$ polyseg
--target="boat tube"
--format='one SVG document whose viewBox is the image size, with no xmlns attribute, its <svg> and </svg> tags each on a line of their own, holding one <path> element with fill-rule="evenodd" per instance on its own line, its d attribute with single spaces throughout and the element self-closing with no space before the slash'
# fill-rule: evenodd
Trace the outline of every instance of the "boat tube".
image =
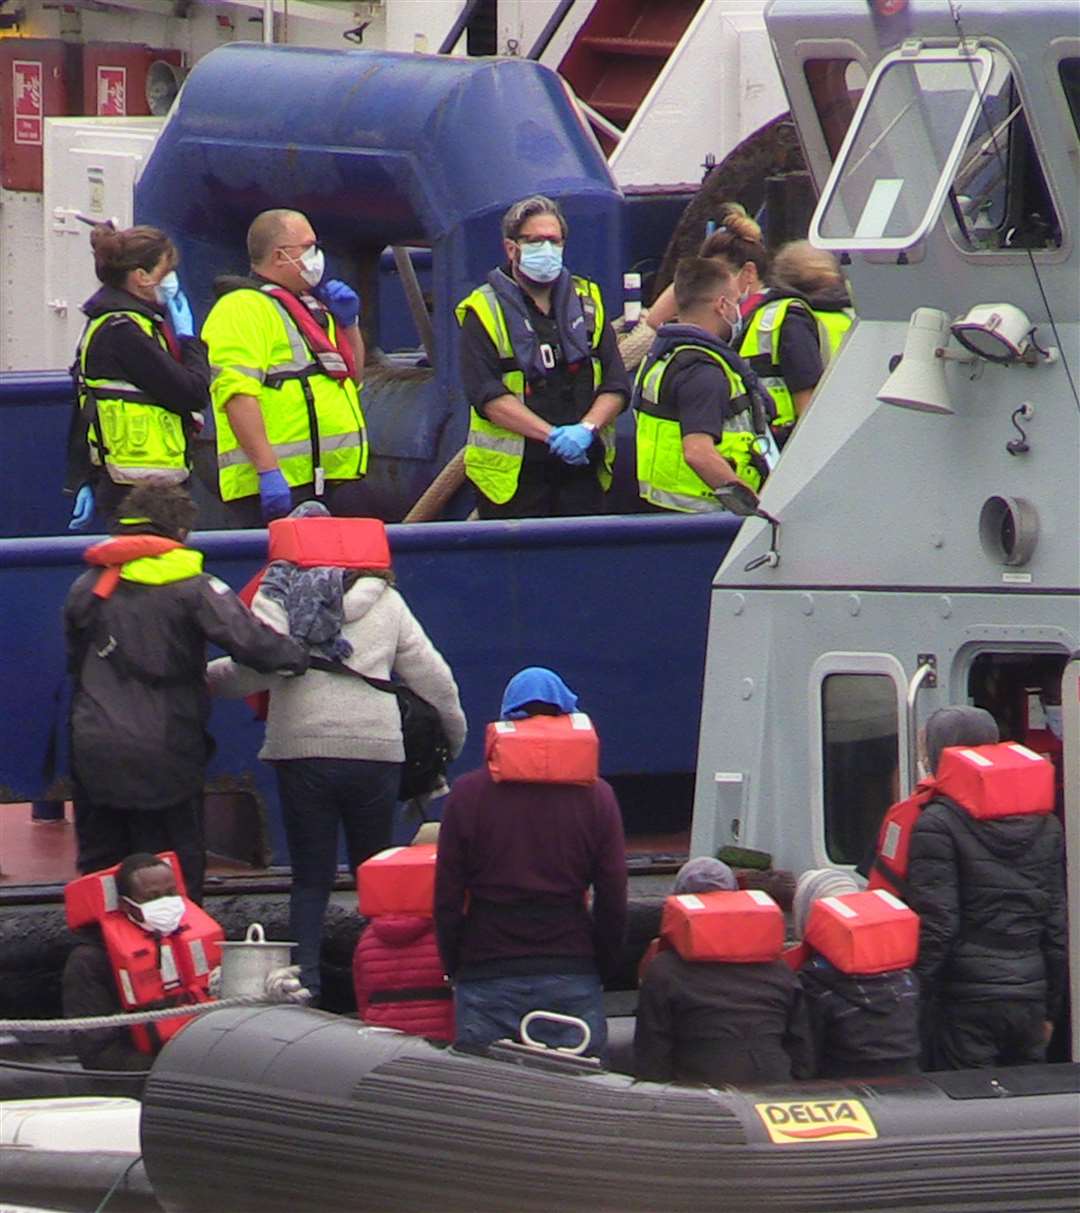
<svg viewBox="0 0 1080 1213">
<path fill-rule="evenodd" d="M 1080 1178 L 1080 1066 L 1072 1064 L 843 1082 L 823 1081 L 739 1090 L 652 1084 L 598 1069 L 585 1059 L 498 1045 L 486 1055 L 472 1054 L 299 1007 L 215 1011 L 189 1024 L 159 1055 L 144 1091 L 141 1136 L 145 1168 L 158 1201 L 170 1212 L 291 1213 L 299 1201 L 321 1211 L 431 1213 L 699 1213 L 711 1209 L 810 1211 L 936 1210 L 1073 1210 Z"/>
</svg>

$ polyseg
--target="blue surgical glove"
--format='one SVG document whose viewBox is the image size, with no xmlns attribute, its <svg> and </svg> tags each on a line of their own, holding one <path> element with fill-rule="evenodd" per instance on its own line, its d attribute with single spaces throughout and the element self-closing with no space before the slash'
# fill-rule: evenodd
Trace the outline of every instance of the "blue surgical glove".
<svg viewBox="0 0 1080 1213">
<path fill-rule="evenodd" d="M 174 331 L 178 337 L 190 338 L 195 335 L 193 315 L 190 305 L 183 291 L 178 289 L 176 293 L 166 301 L 166 306 Z"/>
<path fill-rule="evenodd" d="M 95 501 L 93 490 L 90 485 L 85 484 L 77 491 L 68 528 L 73 531 L 86 529 L 90 524 L 94 513 Z"/>
<path fill-rule="evenodd" d="M 289 486 L 282 472 L 277 468 L 259 472 L 259 492 L 263 521 L 268 522 L 274 519 L 286 516 L 292 508 L 291 496 Z"/>
<path fill-rule="evenodd" d="M 359 318 L 360 302 L 357 292 L 342 281 L 333 279 L 323 282 L 311 292 L 324 304 L 338 323 L 346 327 L 356 324 Z"/>
<path fill-rule="evenodd" d="M 547 445 L 551 451 L 570 465 L 581 466 L 588 463 L 588 453 L 593 441 L 594 433 L 584 425 L 580 424 L 557 427 L 549 435 Z"/>
</svg>

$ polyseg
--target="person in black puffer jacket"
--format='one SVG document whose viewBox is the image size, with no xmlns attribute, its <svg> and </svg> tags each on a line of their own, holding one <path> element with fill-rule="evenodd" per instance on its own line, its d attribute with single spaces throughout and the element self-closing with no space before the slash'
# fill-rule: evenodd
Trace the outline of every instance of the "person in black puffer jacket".
<svg viewBox="0 0 1080 1213">
<path fill-rule="evenodd" d="M 993 820 L 976 820 L 953 801 L 940 797 L 927 805 L 912 833 L 909 869 L 909 903 L 921 918 L 919 958 L 916 967 L 924 999 L 937 1001 L 931 1044 L 933 1064 L 952 1069 L 1042 1062 L 1050 1030 L 1064 999 L 1067 954 L 1062 825 L 1052 814 L 1018 813 Z M 942 747 L 934 716 L 927 723 L 927 749 L 934 770 Z M 951 708 L 948 713 L 982 713 L 980 709 Z"/>
<path fill-rule="evenodd" d="M 827 1078 L 858 1077 L 862 1078 L 917 1072 L 920 1051 L 918 983 L 911 969 L 905 968 L 867 975 L 843 972 L 822 955 L 804 944 L 809 956 L 797 972 L 804 992 L 813 1042 L 817 1076 Z M 796 936 L 803 939 L 811 905 L 818 899 L 858 892 L 858 883 L 844 871 L 818 868 L 801 874 L 793 900 L 793 924 Z"/>
</svg>

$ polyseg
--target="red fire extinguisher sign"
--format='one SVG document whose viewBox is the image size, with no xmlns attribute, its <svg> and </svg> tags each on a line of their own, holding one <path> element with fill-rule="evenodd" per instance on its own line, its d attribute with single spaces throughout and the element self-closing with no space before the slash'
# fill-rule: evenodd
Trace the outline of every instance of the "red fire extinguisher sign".
<svg viewBox="0 0 1080 1213">
<path fill-rule="evenodd" d="M 38 61 L 14 60 L 12 64 L 13 80 L 13 141 L 17 144 L 41 145 L 43 141 L 43 82 L 42 63 Z"/>
<path fill-rule="evenodd" d="M 126 93 L 127 71 L 123 66 L 97 66 L 97 102 L 96 111 L 99 116 L 125 116 L 127 112 L 127 102 Z"/>
</svg>

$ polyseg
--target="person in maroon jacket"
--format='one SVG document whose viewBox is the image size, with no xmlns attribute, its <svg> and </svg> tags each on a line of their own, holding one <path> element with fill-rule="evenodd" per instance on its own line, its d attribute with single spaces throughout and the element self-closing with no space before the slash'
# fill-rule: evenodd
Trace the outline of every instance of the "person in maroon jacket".
<svg viewBox="0 0 1080 1213">
<path fill-rule="evenodd" d="M 451 989 L 446 979 L 436 940 L 433 919 L 429 916 L 393 913 L 372 917 L 360 937 L 353 957 L 353 979 L 359 1017 L 367 1023 L 437 1040 L 452 1041 L 454 1037 L 454 1020 Z M 439 823 L 423 824 L 412 845 L 435 842 Z"/>
<path fill-rule="evenodd" d="M 574 1015 L 586 1021 L 592 1034 L 588 1053 L 604 1056 L 607 1034 L 601 979 L 616 968 L 626 923 L 627 871 L 621 814 L 614 792 L 602 778 L 587 786 L 553 783 L 495 782 L 485 766 L 457 779 L 444 807 L 436 867 L 435 924 L 442 961 L 455 985 L 456 1044 L 479 1049 L 500 1038 L 517 1038 L 522 1017 L 535 1009 Z M 500 712 L 503 720 L 574 712 L 578 698 L 554 672 L 532 666 L 514 676 L 507 685 Z M 581 1035 L 571 1028 L 545 1022 L 529 1029 L 534 1038 L 555 1046 L 577 1044 Z"/>
</svg>

